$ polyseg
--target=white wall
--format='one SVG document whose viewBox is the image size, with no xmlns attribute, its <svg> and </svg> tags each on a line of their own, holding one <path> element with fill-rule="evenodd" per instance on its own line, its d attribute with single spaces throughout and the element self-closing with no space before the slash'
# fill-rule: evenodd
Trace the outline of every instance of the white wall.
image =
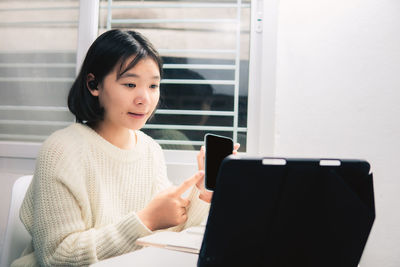
<svg viewBox="0 0 400 267">
<path fill-rule="evenodd" d="M 275 154 L 283 156 L 330 157 L 361 158 L 367 159 L 373 167 L 377 217 L 361 263 L 362 267 L 396 267 L 400 266 L 400 121 L 400 0 L 280 0 L 279 4 L 277 46 L 277 61 L 275 121 Z"/>
</svg>

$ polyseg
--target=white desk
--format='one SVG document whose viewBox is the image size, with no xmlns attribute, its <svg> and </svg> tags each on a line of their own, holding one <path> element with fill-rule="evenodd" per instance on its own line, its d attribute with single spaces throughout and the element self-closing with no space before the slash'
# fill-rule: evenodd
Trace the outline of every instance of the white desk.
<svg viewBox="0 0 400 267">
<path fill-rule="evenodd" d="M 198 255 L 196 254 L 175 251 L 166 249 L 151 247 L 147 247 L 134 252 L 129 253 L 119 256 L 102 261 L 95 264 L 91 265 L 91 267 L 130 267 L 134 266 L 157 267 L 163 266 L 186 267 L 193 267 L 197 266 Z"/>
<path fill-rule="evenodd" d="M 147 247 L 134 252 L 129 253 L 119 256 L 112 258 L 90 265 L 90 267 L 131 267 L 133 266 L 158 267 L 172 266 L 177 267 L 197 267 L 198 254 L 186 253 L 167 249 L 151 247 Z"/>
</svg>

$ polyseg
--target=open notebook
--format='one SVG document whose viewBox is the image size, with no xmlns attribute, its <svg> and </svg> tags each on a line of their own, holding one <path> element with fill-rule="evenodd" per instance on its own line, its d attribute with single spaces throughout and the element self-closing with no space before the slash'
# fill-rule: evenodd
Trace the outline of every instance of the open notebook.
<svg viewBox="0 0 400 267">
<path fill-rule="evenodd" d="M 181 232 L 164 231 L 158 232 L 154 234 L 140 238 L 136 242 L 137 245 L 146 246 L 151 246 L 163 248 L 185 252 L 198 254 L 199 253 L 202 242 L 205 229 L 205 225 L 200 225 L 202 226 L 191 227 Z"/>
</svg>

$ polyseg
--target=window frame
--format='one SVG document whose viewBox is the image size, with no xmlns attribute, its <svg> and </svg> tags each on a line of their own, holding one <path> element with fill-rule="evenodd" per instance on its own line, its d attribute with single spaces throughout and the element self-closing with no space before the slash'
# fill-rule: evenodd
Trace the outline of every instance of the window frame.
<svg viewBox="0 0 400 267">
<path fill-rule="evenodd" d="M 251 7 L 250 46 L 249 69 L 249 74 L 247 136 L 247 149 L 246 154 L 253 155 L 266 155 L 270 156 L 274 154 L 275 102 L 276 80 L 276 55 L 278 4 L 278 0 L 269 1 L 257 0 L 251 0 Z M 99 5 L 99 0 L 80 0 L 80 9 L 78 33 L 77 65 L 76 70 L 77 73 L 88 48 L 97 36 L 98 27 Z M 0 160 L 3 161 L 0 168 L 7 170 L 7 159 L 11 160 L 18 158 L 35 160 L 42 144 L 41 142 L 28 142 L 0 141 Z M 163 150 L 168 164 L 178 165 L 181 164 L 196 164 L 196 159 L 197 151 Z"/>
</svg>

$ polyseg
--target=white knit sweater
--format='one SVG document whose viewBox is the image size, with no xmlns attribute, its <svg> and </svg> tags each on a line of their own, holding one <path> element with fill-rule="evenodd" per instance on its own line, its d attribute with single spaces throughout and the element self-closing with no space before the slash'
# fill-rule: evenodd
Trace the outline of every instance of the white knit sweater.
<svg viewBox="0 0 400 267">
<path fill-rule="evenodd" d="M 171 186 L 166 174 L 166 166 L 161 148 L 154 140 L 142 132 L 137 130 L 137 145 L 131 150 L 122 150 L 109 143 L 90 128 L 81 124 L 74 124 L 52 134 L 44 143 L 38 157 L 35 173 L 20 210 L 20 217 L 32 238 L 32 243 L 24 252 L 22 257 L 13 262 L 12 266 L 82 266 L 91 264 L 97 261 L 132 251 L 140 247 L 135 245 L 135 239 L 152 233 L 137 217 L 136 212 L 144 208 L 157 192 Z M 199 190 L 194 186 L 189 197 L 191 204 L 188 210 L 188 221 L 184 224 L 173 229 L 178 230 L 200 223 L 208 213 L 209 205 L 198 198 Z"/>
</svg>

